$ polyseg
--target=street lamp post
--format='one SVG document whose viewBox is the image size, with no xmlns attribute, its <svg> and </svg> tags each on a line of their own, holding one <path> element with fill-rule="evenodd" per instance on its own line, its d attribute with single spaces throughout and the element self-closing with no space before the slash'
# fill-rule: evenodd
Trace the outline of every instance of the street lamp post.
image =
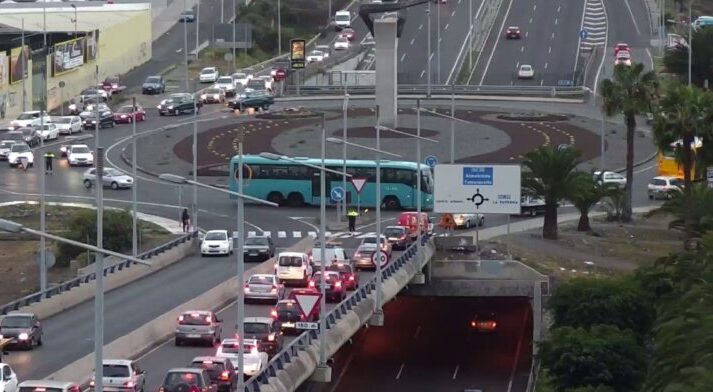
<svg viewBox="0 0 713 392">
<path fill-rule="evenodd" d="M 188 42 L 187 21 L 184 17 L 183 21 L 184 39 L 184 49 L 183 47 L 184 55 L 184 62 L 185 84 L 185 90 L 189 92 L 189 83 L 188 60 Z M 187 7 L 186 0 L 184 0 L 184 11 Z"/>
<path fill-rule="evenodd" d="M 692 53 L 693 49 L 692 44 L 692 31 L 693 27 L 692 14 L 692 0 L 689 0 L 688 5 L 688 21 L 689 25 L 688 32 L 688 84 L 690 87 L 692 83 Z"/>
<path fill-rule="evenodd" d="M 422 186 L 422 177 L 420 167 L 421 163 L 421 141 L 426 140 L 435 143 L 439 143 L 435 139 L 421 138 L 421 100 L 417 99 L 416 103 L 417 103 L 416 109 L 417 113 L 417 132 L 416 136 L 417 144 L 416 148 L 417 152 L 417 192 L 418 196 L 417 201 L 417 210 L 419 234 L 417 245 L 417 258 L 420 266 L 422 261 L 421 255 L 422 253 L 421 247 L 422 247 L 420 238 L 421 232 L 420 232 L 422 225 L 421 219 L 422 205 L 421 190 Z"/>
<path fill-rule="evenodd" d="M 74 18 L 72 21 L 74 24 L 74 38 L 76 39 L 78 35 L 78 29 L 77 25 L 78 21 L 77 14 L 77 8 L 75 4 L 70 4 L 70 5 L 74 10 Z"/>
<path fill-rule="evenodd" d="M 281 0 L 277 0 L 277 6 L 278 26 L 278 55 L 279 57 L 282 53 L 281 42 L 282 44 L 281 33 Z"/>
<path fill-rule="evenodd" d="M 236 0 L 233 0 L 233 14 L 234 12 L 232 23 L 232 53 L 233 57 L 232 62 L 233 68 L 233 72 L 237 72 L 236 61 L 236 33 L 237 13 L 237 9 Z"/>
<path fill-rule="evenodd" d="M 343 107 L 343 129 L 342 136 L 343 140 L 347 140 L 348 124 L 348 112 L 349 94 L 345 91 Z M 346 193 L 347 187 L 346 183 L 347 175 L 345 174 L 342 179 L 343 184 L 342 185 L 345 193 L 344 197 L 342 201 L 342 212 L 338 216 L 346 215 L 347 211 L 346 210 L 347 206 Z M 347 148 L 347 144 L 342 144 L 342 157 L 343 159 L 342 172 L 346 173 Z"/>
<path fill-rule="evenodd" d="M 136 113 L 136 98 L 133 96 L 132 101 L 133 110 L 132 108 L 132 176 L 134 180 L 132 191 L 132 256 L 138 256 L 138 244 L 137 211 L 137 187 L 138 183 L 137 172 L 137 157 L 136 138 L 137 132 L 135 111 Z"/>
<path fill-rule="evenodd" d="M 431 97 L 431 81 L 432 77 L 431 62 L 432 55 L 431 50 L 431 1 L 428 2 L 426 13 L 427 15 L 427 97 Z"/>
<path fill-rule="evenodd" d="M 197 1 L 196 10 L 196 20 L 195 24 L 196 28 L 196 46 L 195 50 L 196 60 L 198 55 L 199 41 L 199 36 L 200 16 L 200 0 Z"/>
<path fill-rule="evenodd" d="M 231 191 L 195 181 L 186 178 L 178 175 L 164 173 L 159 175 L 159 179 L 172 183 L 183 185 L 188 184 L 232 195 L 238 197 L 236 210 L 237 220 L 237 248 L 236 252 L 237 258 L 237 279 L 238 283 L 237 304 L 237 312 L 236 325 L 238 338 L 240 339 L 238 346 L 238 360 L 237 367 L 244 375 L 244 347 L 243 343 L 244 329 L 243 321 L 245 316 L 244 305 L 244 290 L 243 286 L 245 282 L 244 275 L 244 243 L 243 239 L 244 229 L 244 200 L 248 200 L 269 206 L 278 207 L 278 204 L 261 199 L 246 195 L 240 192 L 243 188 L 242 159 L 242 141 L 239 144 L 239 161 L 236 169 L 238 172 L 238 186 L 239 192 Z M 244 378 L 242 374 L 238 377 L 237 391 L 244 392 Z"/>
<path fill-rule="evenodd" d="M 437 47 L 436 51 L 437 61 L 437 82 L 440 86 L 441 80 L 441 69 L 440 46 L 441 39 L 440 35 L 441 31 L 440 10 L 440 5 L 438 4 L 436 5 L 437 11 Z"/>
</svg>

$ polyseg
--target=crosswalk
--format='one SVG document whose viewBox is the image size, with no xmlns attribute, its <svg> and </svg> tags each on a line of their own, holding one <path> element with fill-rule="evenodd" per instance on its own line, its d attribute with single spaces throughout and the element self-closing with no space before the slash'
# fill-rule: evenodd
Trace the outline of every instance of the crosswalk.
<svg viewBox="0 0 713 392">
<path fill-rule="evenodd" d="M 260 235 L 266 235 L 271 237 L 274 239 L 300 239 L 308 237 L 317 238 L 319 233 L 316 231 L 265 231 L 261 232 L 257 231 L 247 231 L 248 237 Z M 376 232 L 335 232 L 327 231 L 325 233 L 325 237 L 331 239 L 347 239 L 351 238 L 362 239 L 366 237 L 375 236 Z M 234 232 L 233 235 L 237 236 L 239 232 Z"/>
<path fill-rule="evenodd" d="M 606 45 L 607 37 L 607 19 L 606 12 L 602 0 L 585 0 L 584 10 L 582 24 L 582 30 L 584 34 L 580 36 L 580 50 L 590 50 L 595 46 L 601 46 Z"/>
</svg>

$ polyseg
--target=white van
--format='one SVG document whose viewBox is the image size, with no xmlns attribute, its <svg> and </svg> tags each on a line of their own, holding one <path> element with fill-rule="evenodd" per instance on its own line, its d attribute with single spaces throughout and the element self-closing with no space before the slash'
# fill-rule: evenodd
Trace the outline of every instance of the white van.
<svg viewBox="0 0 713 392">
<path fill-rule="evenodd" d="M 312 268 L 307 254 L 299 252 L 280 252 L 277 258 L 275 266 L 275 273 L 280 282 L 280 283 L 289 282 L 298 282 L 305 287 L 307 286 L 312 275 Z"/>
<path fill-rule="evenodd" d="M 336 31 L 340 31 L 343 29 L 351 27 L 351 12 L 346 10 L 336 11 L 334 20 L 335 26 Z"/>
<path fill-rule="evenodd" d="M 341 262 L 342 263 L 347 263 L 351 260 L 347 254 L 345 249 L 340 247 L 332 247 L 328 246 L 325 250 L 325 257 L 328 262 L 326 266 Z M 310 263 L 313 267 L 321 267 L 321 247 L 314 247 L 308 254 Z"/>
</svg>

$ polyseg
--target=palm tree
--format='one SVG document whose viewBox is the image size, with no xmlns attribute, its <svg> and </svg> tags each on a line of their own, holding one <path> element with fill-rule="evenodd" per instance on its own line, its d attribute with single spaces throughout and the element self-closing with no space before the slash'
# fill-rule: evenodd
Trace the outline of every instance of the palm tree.
<svg viewBox="0 0 713 392">
<path fill-rule="evenodd" d="M 651 111 L 651 103 L 657 93 L 659 84 L 656 74 L 652 71 L 644 72 L 644 66 L 640 63 L 636 63 L 630 66 L 617 65 L 614 70 L 613 79 L 604 79 L 601 83 L 599 92 L 603 99 L 602 109 L 605 115 L 612 116 L 618 113 L 623 114 L 627 131 L 626 138 L 627 143 L 626 162 L 626 173 L 627 183 L 625 189 L 625 203 L 622 217 L 623 221 L 630 221 L 632 216 L 632 197 L 634 154 L 634 135 L 636 127 L 636 116 Z"/>
<path fill-rule="evenodd" d="M 701 237 L 706 233 L 713 230 L 713 188 L 709 188 L 706 184 L 694 184 L 683 191 L 687 192 L 673 191 L 669 194 L 669 199 L 664 202 L 661 207 L 650 212 L 649 215 L 662 214 L 669 214 L 675 218 L 669 224 L 670 228 L 682 230 L 686 233 L 688 238 L 695 237 Z"/>
<path fill-rule="evenodd" d="M 539 197 L 543 198 L 545 202 L 545 209 L 543 231 L 543 238 L 550 239 L 557 239 L 558 234 L 557 215 L 558 201 L 565 199 L 569 199 L 581 178 L 581 173 L 574 171 L 579 163 L 580 151 L 575 149 L 557 149 L 550 146 L 543 146 L 526 154 L 522 163 L 527 170 L 523 173 L 522 183 L 525 191 Z"/>
<path fill-rule="evenodd" d="M 713 114 L 710 113 L 713 106 L 713 94 L 701 90 L 695 87 L 680 85 L 675 85 L 667 91 L 660 103 L 657 113 L 654 117 L 654 138 L 659 150 L 667 149 L 676 142 L 676 162 L 683 167 L 684 181 L 684 195 L 689 198 L 692 191 L 692 173 L 695 166 L 695 158 L 692 152 L 692 147 L 699 138 L 711 140 L 708 136 L 713 134 Z M 690 208 L 684 219 L 685 226 L 691 226 L 695 218 Z"/>
<path fill-rule="evenodd" d="M 580 212 L 580 216 L 577 228 L 578 231 L 585 232 L 591 231 L 589 216 L 590 210 L 600 201 L 604 198 L 613 196 L 621 191 L 619 187 L 613 184 L 600 182 L 594 179 L 592 174 L 579 172 L 579 179 L 572 193 L 568 199 L 575 207 Z"/>
</svg>

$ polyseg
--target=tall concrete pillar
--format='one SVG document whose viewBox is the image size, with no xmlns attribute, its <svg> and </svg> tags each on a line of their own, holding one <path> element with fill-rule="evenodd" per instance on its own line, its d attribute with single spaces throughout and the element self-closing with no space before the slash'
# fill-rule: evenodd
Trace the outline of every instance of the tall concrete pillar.
<svg viewBox="0 0 713 392">
<path fill-rule="evenodd" d="M 388 127 L 397 128 L 397 50 L 398 46 L 397 31 L 397 16 L 390 17 L 388 16 L 382 19 L 378 19 L 374 20 L 374 31 L 376 66 L 376 86 L 375 90 L 376 96 L 376 103 L 379 107 L 379 124 Z"/>
</svg>

